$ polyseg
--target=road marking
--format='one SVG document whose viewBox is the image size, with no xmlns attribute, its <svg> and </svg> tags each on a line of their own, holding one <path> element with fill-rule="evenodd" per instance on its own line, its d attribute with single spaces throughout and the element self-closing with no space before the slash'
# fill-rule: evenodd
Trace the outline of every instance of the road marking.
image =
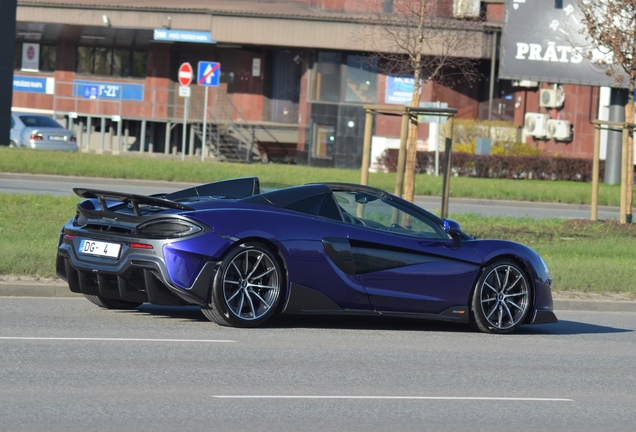
<svg viewBox="0 0 636 432">
<path fill-rule="evenodd" d="M 134 342 L 166 342 L 209 343 L 234 343 L 237 341 L 229 340 L 201 340 L 179 339 L 152 339 L 130 338 L 73 338 L 51 337 L 0 337 L 0 340 L 31 340 L 54 341 L 111 341 Z"/>
<path fill-rule="evenodd" d="M 466 400 L 481 401 L 517 401 L 540 402 L 573 402 L 573 399 L 557 398 L 531 398 L 509 397 L 455 397 L 451 396 L 447 397 L 441 396 L 333 396 L 281 395 L 214 395 L 213 398 L 228 399 L 341 399 L 355 399 L 388 400 L 455 400 L 462 401 Z"/>
</svg>

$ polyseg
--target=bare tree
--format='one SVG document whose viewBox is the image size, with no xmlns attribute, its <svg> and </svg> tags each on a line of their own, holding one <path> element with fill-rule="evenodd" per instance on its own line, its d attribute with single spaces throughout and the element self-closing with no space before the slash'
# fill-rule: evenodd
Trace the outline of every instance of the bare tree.
<svg viewBox="0 0 636 432">
<path fill-rule="evenodd" d="M 630 123 L 634 121 L 634 92 L 636 85 L 636 0 L 579 0 L 579 7 L 583 15 L 584 28 L 582 32 L 591 45 L 592 51 L 588 54 L 588 58 L 595 63 L 606 66 L 608 75 L 614 76 L 616 84 L 628 83 L 628 101 L 625 107 L 625 120 Z M 621 200 L 625 200 L 627 209 L 626 220 L 621 222 L 631 222 L 634 170 L 633 157 L 633 139 L 630 133 L 626 148 L 623 152 L 623 168 L 627 167 L 627 189 L 623 190 Z"/>
<path fill-rule="evenodd" d="M 379 0 L 360 0 L 364 9 L 373 12 L 366 17 L 364 31 L 357 36 L 369 47 L 370 58 L 377 63 L 380 71 L 387 74 L 414 76 L 414 86 L 410 107 L 419 107 L 422 87 L 430 82 L 435 82 L 450 86 L 462 80 L 472 83 L 480 77 L 477 68 L 477 57 L 481 57 L 481 49 L 484 36 L 482 24 L 469 20 L 462 20 L 451 18 L 452 0 L 397 0 L 393 1 Z M 410 201 L 414 200 L 415 168 L 416 164 L 418 127 L 416 122 L 412 122 L 409 126 L 404 187 L 404 198 Z"/>
</svg>

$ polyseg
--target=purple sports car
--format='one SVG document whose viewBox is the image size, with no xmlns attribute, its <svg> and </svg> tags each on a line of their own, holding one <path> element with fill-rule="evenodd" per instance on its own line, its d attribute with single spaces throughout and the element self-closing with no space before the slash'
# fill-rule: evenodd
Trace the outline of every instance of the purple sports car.
<svg viewBox="0 0 636 432">
<path fill-rule="evenodd" d="M 68 282 L 71 291 L 84 294 L 91 303 L 109 309 L 132 309 L 144 303 L 163 305 L 199 305 L 207 318 L 220 325 L 254 328 L 275 314 L 354 314 L 433 319 L 467 323 L 485 333 L 511 333 L 521 325 L 556 322 L 550 288 L 552 279 L 543 260 L 531 249 L 516 242 L 475 239 L 462 232 L 458 222 L 440 218 L 402 199 L 373 187 L 338 183 L 313 184 L 261 192 L 258 178 L 241 178 L 206 184 L 172 193 L 149 196 L 79 188 L 73 190 L 85 200 L 78 204 L 76 216 L 62 228 L 56 263 L 57 276 Z"/>
</svg>

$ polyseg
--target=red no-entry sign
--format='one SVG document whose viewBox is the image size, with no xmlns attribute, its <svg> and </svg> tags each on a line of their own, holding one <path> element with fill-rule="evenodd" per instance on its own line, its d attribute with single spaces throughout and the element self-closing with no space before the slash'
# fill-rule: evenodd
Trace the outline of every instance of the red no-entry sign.
<svg viewBox="0 0 636 432">
<path fill-rule="evenodd" d="M 192 80 L 193 76 L 193 70 L 191 64 L 186 62 L 182 64 L 179 68 L 178 75 L 178 79 L 181 86 L 189 86 Z"/>
</svg>

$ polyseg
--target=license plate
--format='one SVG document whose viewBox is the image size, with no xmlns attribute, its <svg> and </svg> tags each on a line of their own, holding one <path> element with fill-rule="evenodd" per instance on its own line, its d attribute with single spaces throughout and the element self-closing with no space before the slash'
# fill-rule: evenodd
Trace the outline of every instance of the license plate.
<svg viewBox="0 0 636 432">
<path fill-rule="evenodd" d="M 79 253 L 100 256 L 105 256 L 107 257 L 118 258 L 121 247 L 120 244 L 97 241 L 92 240 L 82 239 L 80 243 Z"/>
<path fill-rule="evenodd" d="M 66 141 L 66 137 L 64 136 L 48 136 L 49 140 L 54 141 Z"/>
</svg>

